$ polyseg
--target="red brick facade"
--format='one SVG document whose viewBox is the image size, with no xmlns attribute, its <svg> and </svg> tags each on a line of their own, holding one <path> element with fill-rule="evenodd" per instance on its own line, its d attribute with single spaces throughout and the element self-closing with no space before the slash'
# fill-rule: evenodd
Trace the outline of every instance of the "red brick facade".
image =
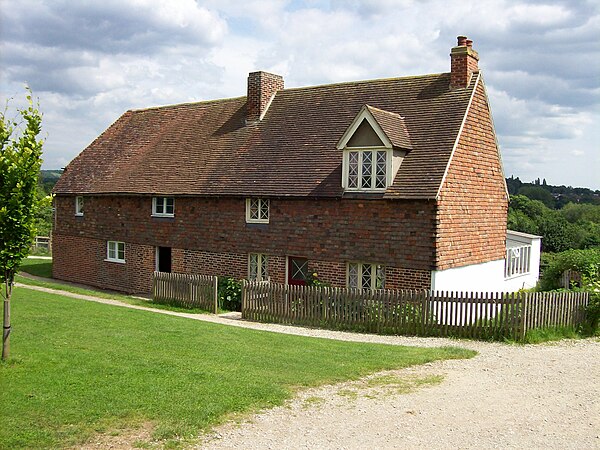
<svg viewBox="0 0 600 450">
<path fill-rule="evenodd" d="M 119 263 L 106 261 L 107 251 L 107 241 L 81 236 L 68 236 L 54 233 L 53 240 L 54 248 L 59 250 L 53 252 L 53 278 L 124 292 L 149 292 L 152 284 L 152 273 L 154 265 L 155 251 L 154 246 L 126 243 L 126 263 Z"/>
<path fill-rule="evenodd" d="M 270 224 L 246 224 L 244 198 L 209 198 L 189 197 L 175 198 L 175 218 L 151 218 L 151 197 L 109 196 L 85 197 L 85 216 L 74 216 L 74 196 L 56 196 L 55 201 L 58 228 L 54 232 L 55 246 L 54 277 L 119 290 L 148 292 L 155 263 L 155 246 L 172 247 L 172 271 L 247 278 L 249 252 L 269 255 L 269 274 L 273 281 L 286 282 L 286 256 L 306 257 L 309 261 L 311 271 L 318 273 L 319 278 L 336 286 L 346 286 L 346 262 L 351 261 L 379 263 L 386 266 L 386 283 L 389 288 L 428 288 L 434 261 L 434 239 L 435 211 L 434 202 L 385 200 L 339 199 L 299 200 L 271 199 Z M 107 240 L 126 242 L 126 264 L 105 261 Z"/>
<path fill-rule="evenodd" d="M 436 266 L 439 270 L 496 260 L 504 259 L 508 202 L 508 196 L 487 99 L 483 85 L 480 81 L 477 88 L 460 138 L 439 195 L 438 210 Z"/>
</svg>

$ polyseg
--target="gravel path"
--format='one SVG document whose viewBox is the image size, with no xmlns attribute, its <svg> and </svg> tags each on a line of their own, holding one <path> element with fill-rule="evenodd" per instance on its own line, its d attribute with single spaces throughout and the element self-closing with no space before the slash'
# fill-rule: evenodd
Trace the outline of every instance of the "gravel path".
<svg viewBox="0 0 600 450">
<path fill-rule="evenodd" d="M 393 372 L 394 376 L 412 379 L 441 374 L 444 380 L 438 385 L 420 387 L 410 393 L 398 393 L 397 385 L 370 387 L 368 381 L 329 386 L 304 392 L 287 405 L 257 415 L 241 426 L 230 424 L 218 429 L 200 448 L 211 449 L 233 448 L 238 449 L 456 449 L 482 448 L 547 449 L 600 449 L 600 341 L 589 340 L 565 341 L 552 345 L 522 346 L 482 343 L 465 343 L 460 345 L 478 350 L 481 354 L 470 360 L 439 361 L 426 365 Z"/>
<path fill-rule="evenodd" d="M 551 344 L 522 346 L 446 339 L 367 335 L 240 321 L 236 317 L 189 314 L 150 309 L 154 312 L 231 325 L 284 333 L 345 340 L 387 343 L 397 345 L 439 346 L 456 345 L 477 350 L 479 355 L 469 360 L 439 361 L 421 366 L 379 374 L 363 380 L 305 390 L 284 406 L 262 412 L 243 422 L 226 424 L 207 436 L 198 449 L 393 449 L 503 448 L 526 449 L 600 449 L 600 339 L 567 340 Z M 29 288 L 82 299 L 138 309 L 148 309 L 119 302 L 44 288 L 25 286 Z M 127 445 L 110 446 L 127 449 Z"/>
</svg>

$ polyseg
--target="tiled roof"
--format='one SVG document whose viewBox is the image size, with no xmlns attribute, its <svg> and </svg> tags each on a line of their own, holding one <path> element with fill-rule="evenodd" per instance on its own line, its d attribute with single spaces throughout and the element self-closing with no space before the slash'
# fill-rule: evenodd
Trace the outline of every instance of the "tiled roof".
<svg viewBox="0 0 600 450">
<path fill-rule="evenodd" d="M 412 145 L 410 141 L 410 137 L 403 118 L 399 114 L 386 111 L 366 105 L 367 108 L 380 126 L 394 147 L 408 150 L 412 149 Z"/>
<path fill-rule="evenodd" d="M 450 73 L 421 76 L 365 81 L 283 90 L 277 93 L 262 121 L 245 125 L 245 97 L 129 111 L 122 116 L 70 163 L 53 191 L 59 194 L 134 194 L 281 196 L 342 196 L 341 175 L 342 152 L 336 149 L 336 144 L 363 105 L 371 105 L 391 139 L 402 145 L 409 134 L 412 149 L 404 159 L 392 186 L 385 192 L 387 197 L 410 198 L 434 198 L 438 191 L 473 90 L 474 82 L 467 88 L 449 90 Z M 406 132 L 392 129 L 398 121 L 395 114 L 403 118 Z M 378 114 L 377 109 L 388 113 Z"/>
</svg>

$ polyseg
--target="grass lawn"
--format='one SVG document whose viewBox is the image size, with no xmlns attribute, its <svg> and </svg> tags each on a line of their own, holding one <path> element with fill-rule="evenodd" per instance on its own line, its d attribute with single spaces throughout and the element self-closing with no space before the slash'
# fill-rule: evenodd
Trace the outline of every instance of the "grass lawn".
<svg viewBox="0 0 600 450">
<path fill-rule="evenodd" d="M 191 313 L 208 313 L 208 311 L 198 308 L 184 308 L 171 305 L 166 305 L 152 302 L 141 298 L 109 291 L 97 290 L 90 288 L 84 288 L 62 283 L 58 281 L 33 280 L 19 275 L 14 279 L 19 283 L 56 289 L 78 294 L 95 296 L 100 298 L 113 299 L 126 303 L 150 308 Z M 23 260 L 20 269 L 23 272 L 42 277 L 51 278 L 52 274 L 52 260 L 48 260 L 28 258 Z"/>
<path fill-rule="evenodd" d="M 42 277 L 51 278 L 52 276 L 52 260 L 50 259 L 24 258 L 22 262 L 20 270 L 29 273 L 33 275 Z"/>
<path fill-rule="evenodd" d="M 428 362 L 438 359 L 472 357 L 474 352 L 453 348 L 429 349 L 344 342 L 263 332 L 220 325 L 83 301 L 16 287 L 12 304 L 11 360 L 0 364 L 0 448 L 55 448 L 75 445 L 86 441 L 96 433 L 151 422 L 154 427 L 154 437 L 172 444 L 177 437 L 191 438 L 203 430 L 228 418 L 233 413 L 244 413 L 280 404 L 298 388 L 358 378 L 372 372 Z"/>
</svg>

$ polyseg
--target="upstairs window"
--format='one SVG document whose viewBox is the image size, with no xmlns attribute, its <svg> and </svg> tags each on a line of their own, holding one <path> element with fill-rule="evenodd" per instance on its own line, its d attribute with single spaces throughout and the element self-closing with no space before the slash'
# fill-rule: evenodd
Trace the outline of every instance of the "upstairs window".
<svg viewBox="0 0 600 450">
<path fill-rule="evenodd" d="M 347 270 L 347 286 L 350 288 L 365 290 L 370 290 L 383 289 L 385 286 L 385 267 L 379 264 L 367 263 L 354 263 L 348 263 Z"/>
<path fill-rule="evenodd" d="M 78 216 L 83 216 L 84 214 L 84 197 L 82 196 L 76 196 L 75 199 L 75 215 Z"/>
<path fill-rule="evenodd" d="M 347 190 L 367 191 L 368 190 L 385 190 L 387 186 L 388 174 L 388 155 L 390 152 L 386 150 L 357 150 L 353 149 L 344 151 L 347 160 L 345 165 L 347 169 L 345 186 Z"/>
<path fill-rule="evenodd" d="M 117 241 L 107 241 L 107 256 L 106 260 L 113 262 L 125 263 L 125 243 Z"/>
<path fill-rule="evenodd" d="M 153 197 L 152 202 L 152 215 L 159 217 L 174 217 L 174 197 Z"/>
<path fill-rule="evenodd" d="M 410 137 L 403 117 L 397 112 L 386 111 L 370 105 L 364 105 L 352 121 L 336 145 L 337 149 L 343 152 L 342 163 L 342 188 L 347 192 L 367 193 L 372 192 L 380 193 L 385 191 L 393 182 L 405 156 L 412 148 Z"/>
<path fill-rule="evenodd" d="M 248 275 L 250 281 L 268 281 L 269 277 L 268 272 L 268 256 L 263 254 L 249 254 L 249 258 Z"/>
<path fill-rule="evenodd" d="M 269 214 L 270 204 L 269 199 L 257 198 L 247 198 L 246 201 L 246 223 L 269 223 Z"/>
</svg>

